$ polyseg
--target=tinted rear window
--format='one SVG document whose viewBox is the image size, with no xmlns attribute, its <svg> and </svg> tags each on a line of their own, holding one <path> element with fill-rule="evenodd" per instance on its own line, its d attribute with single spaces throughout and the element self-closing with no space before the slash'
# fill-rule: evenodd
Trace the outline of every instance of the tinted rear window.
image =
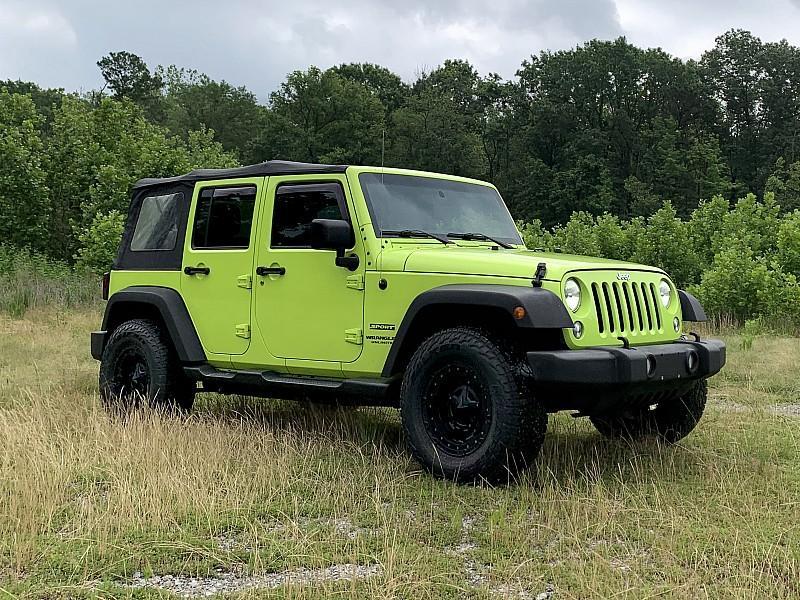
<svg viewBox="0 0 800 600">
<path fill-rule="evenodd" d="M 183 193 L 174 193 L 174 194 L 144 197 L 130 245 L 132 251 L 174 250 L 178 235 L 178 219 L 180 204 L 183 198 Z"/>
<path fill-rule="evenodd" d="M 195 212 L 192 240 L 192 247 L 196 249 L 239 249 L 248 248 L 249 244 L 256 197 L 256 186 L 240 187 L 204 188 L 199 195 Z"/>
</svg>

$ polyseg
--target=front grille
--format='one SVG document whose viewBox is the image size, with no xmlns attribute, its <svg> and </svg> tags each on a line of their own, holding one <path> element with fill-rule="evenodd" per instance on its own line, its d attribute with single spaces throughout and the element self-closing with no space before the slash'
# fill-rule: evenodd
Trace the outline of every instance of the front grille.
<svg viewBox="0 0 800 600">
<path fill-rule="evenodd" d="M 630 335 L 656 333 L 662 330 L 662 319 L 661 308 L 655 284 L 651 282 L 613 282 L 604 281 L 591 283 L 591 290 L 600 334 Z"/>
</svg>

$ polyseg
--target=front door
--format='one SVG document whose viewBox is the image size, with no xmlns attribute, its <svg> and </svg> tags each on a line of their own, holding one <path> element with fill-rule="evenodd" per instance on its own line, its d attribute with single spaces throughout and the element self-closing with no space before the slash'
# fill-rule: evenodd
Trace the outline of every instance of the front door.
<svg viewBox="0 0 800 600">
<path fill-rule="evenodd" d="M 185 244 L 181 284 L 181 292 L 206 353 L 230 355 L 238 355 L 246 352 L 250 344 L 251 332 L 250 317 L 255 228 L 257 222 L 260 193 L 263 187 L 264 178 L 198 182 L 195 187 Z"/>
<path fill-rule="evenodd" d="M 269 177 L 264 206 L 272 208 L 264 211 L 264 223 L 256 261 L 257 267 L 269 269 L 264 275 L 254 275 L 255 317 L 264 344 L 272 355 L 288 359 L 339 362 L 352 362 L 361 354 L 362 344 L 364 255 L 361 236 L 356 235 L 356 245 L 352 252 L 360 255 L 361 262 L 355 271 L 335 266 L 335 252 L 312 249 L 310 237 L 311 221 L 318 218 L 350 220 L 349 191 L 345 177 L 327 176 L 324 180 L 311 176 Z"/>
</svg>

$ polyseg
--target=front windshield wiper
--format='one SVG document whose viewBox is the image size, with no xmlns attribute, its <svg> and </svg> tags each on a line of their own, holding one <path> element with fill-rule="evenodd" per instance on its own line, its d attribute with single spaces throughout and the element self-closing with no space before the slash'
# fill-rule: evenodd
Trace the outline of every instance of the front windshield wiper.
<svg viewBox="0 0 800 600">
<path fill-rule="evenodd" d="M 472 232 L 468 232 L 466 233 L 448 233 L 447 236 L 451 238 L 460 239 L 468 241 L 490 241 L 504 248 L 509 249 L 516 248 L 512 245 L 482 233 Z"/>
<path fill-rule="evenodd" d="M 382 234 L 393 235 L 403 238 L 410 238 L 421 237 L 434 239 L 444 244 L 451 244 L 453 242 L 445 237 L 434 233 L 416 229 L 406 229 L 402 230 L 382 230 Z"/>
</svg>

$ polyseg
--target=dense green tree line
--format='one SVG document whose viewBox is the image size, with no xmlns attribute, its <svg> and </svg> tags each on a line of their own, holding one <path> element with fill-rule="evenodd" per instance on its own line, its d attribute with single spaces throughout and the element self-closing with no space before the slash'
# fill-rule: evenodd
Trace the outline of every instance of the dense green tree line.
<svg viewBox="0 0 800 600">
<path fill-rule="evenodd" d="M 498 185 L 516 218 L 528 224 L 529 237 L 550 246 L 558 236 L 573 236 L 578 246 L 557 242 L 570 249 L 667 265 L 681 282 L 697 284 L 729 245 L 712 244 L 710 233 L 697 234 L 697 214 L 715 214 L 703 226 L 717 230 L 742 197 L 776 219 L 769 248 L 752 248 L 752 259 L 777 276 L 792 276 L 792 267 L 768 265 L 780 228 L 790 238 L 800 199 L 800 49 L 785 42 L 766 43 L 744 30 L 725 32 L 699 60 L 682 61 L 658 49 L 639 49 L 624 40 L 592 41 L 571 50 L 539 53 L 523 61 L 513 80 L 481 74 L 465 60 L 451 60 L 407 83 L 386 68 L 371 64 L 344 64 L 325 70 L 314 67 L 290 73 L 276 91 L 250 90 L 175 66 L 150 68 L 138 55 L 115 51 L 97 61 L 106 86 L 82 96 L 18 81 L 0 81 L 0 240 L 63 260 L 97 266 L 108 262 L 124 217 L 129 186 L 138 177 L 178 174 L 196 166 L 215 167 L 277 158 L 318 162 L 381 164 L 432 170 L 487 179 Z M 633 234 L 652 226 L 653 219 L 668 226 L 677 260 L 645 250 L 648 240 Z M 719 239 L 747 241 L 754 233 L 742 231 Z M 611 237 L 583 237 L 589 225 Z"/>
</svg>

